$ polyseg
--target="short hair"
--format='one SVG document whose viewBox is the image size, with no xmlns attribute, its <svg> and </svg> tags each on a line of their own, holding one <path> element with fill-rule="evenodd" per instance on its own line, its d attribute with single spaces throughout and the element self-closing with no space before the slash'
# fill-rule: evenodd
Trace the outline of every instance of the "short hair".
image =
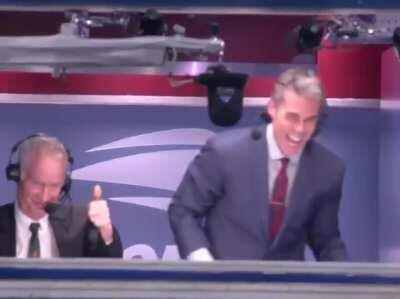
<svg viewBox="0 0 400 299">
<path fill-rule="evenodd" d="M 309 69 L 299 68 L 290 68 L 281 74 L 278 78 L 271 96 L 271 100 L 278 102 L 283 101 L 283 95 L 285 90 L 291 90 L 297 94 L 303 97 L 319 101 L 321 102 L 321 111 L 326 105 L 326 99 L 324 91 L 322 85 L 321 81 L 313 70 Z"/>
<path fill-rule="evenodd" d="M 24 173 L 29 165 L 32 155 L 37 153 L 50 155 L 54 156 L 58 155 L 66 161 L 66 172 L 67 174 L 69 163 L 69 156 L 68 151 L 64 145 L 60 140 L 55 137 L 50 136 L 43 134 L 37 134 L 39 135 L 28 138 L 19 145 L 18 150 L 18 159 L 20 166 L 21 173 L 21 177 L 23 177 Z"/>
</svg>

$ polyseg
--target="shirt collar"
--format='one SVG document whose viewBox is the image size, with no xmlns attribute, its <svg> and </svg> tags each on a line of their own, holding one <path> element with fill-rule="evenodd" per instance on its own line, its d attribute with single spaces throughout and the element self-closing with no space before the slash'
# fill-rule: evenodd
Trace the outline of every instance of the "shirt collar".
<svg viewBox="0 0 400 299">
<path fill-rule="evenodd" d="M 272 123 L 269 123 L 266 128 L 266 134 L 268 150 L 270 159 L 275 160 L 279 160 L 285 157 L 285 156 L 281 151 L 275 138 L 274 132 L 273 131 L 273 127 Z M 300 152 L 296 154 L 289 157 L 291 164 L 292 162 L 296 164 L 299 162 L 303 150 L 300 151 Z"/>
<path fill-rule="evenodd" d="M 15 216 L 16 222 L 25 227 L 28 228 L 32 222 L 36 222 L 40 223 L 41 227 L 43 227 L 48 224 L 48 219 L 49 215 L 47 214 L 40 219 L 38 220 L 31 219 L 30 217 L 23 213 L 23 212 L 20 208 L 18 202 L 16 201 L 14 205 L 15 207 Z"/>
</svg>

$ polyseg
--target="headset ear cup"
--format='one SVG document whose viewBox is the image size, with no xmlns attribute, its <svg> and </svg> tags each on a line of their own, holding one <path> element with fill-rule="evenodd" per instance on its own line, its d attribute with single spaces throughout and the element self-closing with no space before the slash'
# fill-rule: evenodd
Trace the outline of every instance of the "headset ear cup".
<svg viewBox="0 0 400 299">
<path fill-rule="evenodd" d="M 62 188 L 62 197 L 63 197 L 70 194 L 69 193 L 71 189 L 72 182 L 70 170 L 68 171 L 67 171 L 64 184 Z M 69 165 L 69 169 L 71 169 L 73 165 L 74 161 L 74 159 L 69 149 L 67 148 L 66 147 L 67 158 Z"/>
<path fill-rule="evenodd" d="M 18 141 L 11 149 L 11 151 L 8 164 L 5 170 L 6 174 L 6 178 L 11 181 L 20 182 L 21 178 L 20 164 L 18 160 L 18 154 L 20 145 L 26 141 L 32 138 L 43 136 L 45 136 L 45 134 L 41 133 L 38 133 L 30 135 L 29 136 L 23 139 Z"/>
<path fill-rule="evenodd" d="M 10 163 L 6 168 L 6 174 L 7 180 L 18 182 L 20 181 L 20 165 L 17 163 Z"/>
</svg>

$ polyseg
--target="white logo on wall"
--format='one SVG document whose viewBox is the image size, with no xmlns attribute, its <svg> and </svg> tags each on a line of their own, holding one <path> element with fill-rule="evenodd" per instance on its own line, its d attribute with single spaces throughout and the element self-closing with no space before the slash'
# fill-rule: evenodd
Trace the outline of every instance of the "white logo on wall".
<svg viewBox="0 0 400 299">
<path fill-rule="evenodd" d="M 123 184 L 161 189 L 173 192 L 178 186 L 188 165 L 198 152 L 200 147 L 205 143 L 207 139 L 216 133 L 209 130 L 196 128 L 185 128 L 183 129 L 176 129 L 159 131 L 128 137 L 87 150 L 89 152 L 111 150 L 121 148 L 144 147 L 150 147 L 166 145 L 193 145 L 199 147 L 195 149 L 185 149 L 163 150 L 141 153 L 112 159 L 93 164 L 77 169 L 72 172 L 72 178 L 76 180 L 91 181 Z M 150 208 L 166 211 L 171 199 L 170 197 L 134 196 L 128 197 L 111 197 L 109 200 L 138 205 Z M 150 260 L 158 259 L 156 252 L 149 244 L 134 244 L 124 250 L 124 258 L 128 259 L 137 256 Z M 162 259 L 170 260 L 174 260 L 178 259 L 178 253 L 175 245 L 166 245 Z"/>
</svg>

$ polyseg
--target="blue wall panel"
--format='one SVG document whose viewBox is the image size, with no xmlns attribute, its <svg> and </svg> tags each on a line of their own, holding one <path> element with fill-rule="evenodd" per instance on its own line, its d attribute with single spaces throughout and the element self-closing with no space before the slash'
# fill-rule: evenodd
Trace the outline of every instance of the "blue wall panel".
<svg viewBox="0 0 400 299">
<path fill-rule="evenodd" d="M 75 158 L 72 195 L 74 202 L 86 204 L 90 197 L 93 184 L 97 181 L 103 186 L 104 195 L 109 198 L 136 198 L 139 202 L 133 204 L 118 200 L 110 201 L 113 219 L 116 225 L 121 231 L 126 257 L 141 255 L 148 259 L 155 258 L 176 259 L 176 252 L 165 211 L 168 200 L 173 193 L 172 186 L 178 183 L 178 177 L 186 162 L 180 153 L 190 153 L 189 156 L 199 149 L 204 136 L 192 144 L 179 144 L 181 140 L 175 140 L 170 136 L 162 139 L 153 134 L 163 134 L 165 130 L 185 128 L 196 134 L 198 127 L 208 134 L 221 130 L 210 123 L 205 108 L 197 107 L 149 106 L 110 106 L 2 104 L 0 111 L 0 166 L 4 168 L 9 158 L 10 147 L 19 139 L 34 132 L 45 132 L 57 136 L 69 146 Z M 349 250 L 351 261 L 378 261 L 377 206 L 377 178 L 379 142 L 378 123 L 380 111 L 371 109 L 335 109 L 331 110 L 322 130 L 318 138 L 344 159 L 347 165 L 341 214 L 341 226 L 345 240 Z M 121 148 L 87 151 L 93 148 L 130 137 L 142 139 L 141 134 L 150 134 L 150 139 L 156 144 L 137 143 Z M 15 199 L 15 184 L 0 176 L 1 204 Z M 247 108 L 240 125 L 247 125 L 260 122 L 259 114 L 262 108 Z M 120 166 L 107 171 L 107 163 L 118 163 L 117 159 L 129 159 Z M 155 161 L 146 161 L 143 167 L 141 156 L 146 160 L 147 155 L 155 155 Z M 167 163 L 176 163 L 177 167 L 169 167 Z M 157 164 L 157 158 L 167 162 Z M 91 174 L 85 176 L 84 172 L 88 170 Z"/>
</svg>

